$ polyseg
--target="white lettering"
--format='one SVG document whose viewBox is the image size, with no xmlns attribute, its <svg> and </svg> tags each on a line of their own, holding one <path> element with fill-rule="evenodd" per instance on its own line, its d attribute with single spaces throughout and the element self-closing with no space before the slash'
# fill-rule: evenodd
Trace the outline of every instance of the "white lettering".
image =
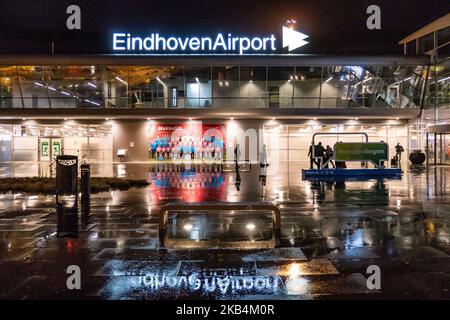
<svg viewBox="0 0 450 320">
<path fill-rule="evenodd" d="M 200 49 L 200 39 L 196 37 L 192 38 L 191 38 L 189 42 L 189 46 L 191 50 L 196 51 Z"/>
<path fill-rule="evenodd" d="M 125 40 L 119 40 L 118 37 L 124 37 L 127 35 L 124 33 L 114 33 L 113 36 L 113 50 L 125 50 L 125 47 L 121 46 L 119 48 L 118 44 L 124 44 L 125 42 Z"/>
<path fill-rule="evenodd" d="M 214 38 L 208 37 L 171 37 L 167 38 L 157 33 L 153 33 L 143 38 L 127 33 L 113 33 L 113 51 L 145 51 L 149 52 L 153 51 L 162 53 L 167 50 L 180 52 L 191 51 L 202 51 L 206 53 L 210 52 L 237 53 L 241 55 L 250 52 L 257 52 L 271 50 L 276 51 L 276 39 L 274 35 L 262 38 L 258 37 L 234 37 L 230 34 L 225 35 L 218 33 Z"/>
<path fill-rule="evenodd" d="M 173 51 L 177 50 L 178 46 L 178 42 L 176 38 L 172 37 L 170 37 L 167 41 L 167 48 L 172 51 Z"/>
<path fill-rule="evenodd" d="M 227 46 L 224 39 L 222 34 L 218 34 L 216 41 L 213 48 L 214 51 L 217 51 L 219 46 L 221 46 L 224 51 L 227 49 Z"/>
</svg>

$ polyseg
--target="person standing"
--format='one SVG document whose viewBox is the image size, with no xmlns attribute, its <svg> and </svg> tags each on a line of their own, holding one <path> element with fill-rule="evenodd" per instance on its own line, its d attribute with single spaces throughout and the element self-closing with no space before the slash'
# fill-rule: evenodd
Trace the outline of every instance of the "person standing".
<svg viewBox="0 0 450 320">
<path fill-rule="evenodd" d="M 309 148 L 308 156 L 310 159 L 310 169 L 313 169 L 314 165 L 316 162 L 314 158 L 314 148 L 315 150 L 314 142 L 311 142 L 311 144 Z"/>
<path fill-rule="evenodd" d="M 315 157 L 319 159 L 318 160 L 316 163 L 319 170 L 321 169 L 321 165 L 325 156 L 325 149 L 322 144 L 322 142 L 319 142 L 317 146 L 315 146 Z"/>
<path fill-rule="evenodd" d="M 404 149 L 402 145 L 399 144 L 401 143 L 397 143 L 397 145 L 395 147 L 398 164 L 400 162 L 402 157 L 402 153 L 404 152 Z"/>
<path fill-rule="evenodd" d="M 264 167 L 268 166 L 267 160 L 267 156 L 266 145 L 264 144 L 261 152 L 260 153 L 260 167 Z"/>
<path fill-rule="evenodd" d="M 234 159 L 236 167 L 237 168 L 239 168 L 239 160 L 241 155 L 240 148 L 239 144 L 236 144 L 236 146 L 234 150 Z"/>
<path fill-rule="evenodd" d="M 334 154 L 333 149 L 328 145 L 327 144 L 325 151 L 325 162 L 329 161 L 326 166 L 327 169 L 329 165 L 328 164 L 331 164 L 333 168 L 335 168 L 335 164 L 333 163 L 332 158 Z"/>
</svg>

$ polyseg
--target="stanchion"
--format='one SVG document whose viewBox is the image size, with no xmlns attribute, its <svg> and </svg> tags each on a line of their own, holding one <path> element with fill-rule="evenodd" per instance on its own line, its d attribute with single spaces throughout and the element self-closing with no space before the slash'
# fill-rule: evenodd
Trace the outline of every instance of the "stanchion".
<svg viewBox="0 0 450 320">
<path fill-rule="evenodd" d="M 90 221 L 90 195 L 91 191 L 90 172 L 90 164 L 83 164 L 80 166 L 81 174 L 80 184 L 81 198 L 81 216 L 83 224 L 88 224 Z"/>
</svg>

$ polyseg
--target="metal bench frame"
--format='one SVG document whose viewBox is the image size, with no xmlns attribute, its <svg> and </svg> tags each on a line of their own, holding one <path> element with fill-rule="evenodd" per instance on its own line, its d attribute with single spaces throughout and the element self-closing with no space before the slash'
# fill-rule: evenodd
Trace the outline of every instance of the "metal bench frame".
<svg viewBox="0 0 450 320">
<path fill-rule="evenodd" d="M 158 218 L 159 222 L 159 232 L 160 244 L 164 246 L 168 221 L 168 215 L 169 211 L 224 211 L 228 210 L 249 211 L 272 211 L 272 218 L 274 237 L 278 244 L 281 234 L 281 213 L 279 208 L 273 204 L 268 202 L 241 202 L 231 203 L 227 202 L 209 203 L 190 203 L 176 202 L 174 203 L 170 203 L 165 205 L 160 209 Z"/>
</svg>

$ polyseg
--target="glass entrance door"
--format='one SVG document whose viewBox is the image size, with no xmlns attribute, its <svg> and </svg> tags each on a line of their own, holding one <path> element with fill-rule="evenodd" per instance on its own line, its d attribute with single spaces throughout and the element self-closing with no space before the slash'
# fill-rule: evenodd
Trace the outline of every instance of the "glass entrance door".
<svg viewBox="0 0 450 320">
<path fill-rule="evenodd" d="M 446 133 L 442 133 L 444 134 L 441 134 L 441 163 L 444 164 L 450 164 L 450 134 Z"/>
<path fill-rule="evenodd" d="M 446 165 L 450 164 L 450 133 L 429 133 L 428 136 L 427 145 L 429 164 L 436 165 Z"/>
</svg>

